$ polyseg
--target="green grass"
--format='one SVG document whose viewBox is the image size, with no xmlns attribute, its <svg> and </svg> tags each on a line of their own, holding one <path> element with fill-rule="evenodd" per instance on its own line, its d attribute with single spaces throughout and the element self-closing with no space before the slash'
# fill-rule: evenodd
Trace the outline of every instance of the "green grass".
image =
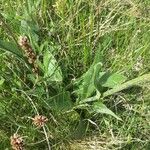
<svg viewBox="0 0 150 150">
<path fill-rule="evenodd" d="M 150 101 L 149 97 L 150 85 L 149 78 L 145 83 L 138 82 L 144 80 L 141 76 L 150 72 L 150 53 L 150 0 L 145 0 L 141 1 L 137 0 L 126 1 L 116 0 L 22 0 L 1 0 L 0 3 L 0 100 L 0 149 L 5 150 L 11 149 L 10 138 L 16 132 L 23 137 L 26 149 L 40 150 L 42 149 L 47 150 L 50 143 L 51 149 L 72 149 L 76 150 L 85 149 L 112 150 L 116 149 L 125 150 L 148 150 L 150 147 Z M 24 55 L 24 51 L 18 45 L 17 40 L 20 35 L 26 35 L 29 39 L 34 52 L 37 56 L 37 61 L 39 72 L 38 76 L 34 74 L 31 70 L 33 66 L 29 64 L 27 59 Z M 105 72 L 116 73 L 126 77 L 128 82 L 124 83 L 117 78 L 117 83 L 121 82 L 116 89 L 105 91 L 111 87 L 102 87 L 98 83 L 104 84 L 100 77 L 98 81 L 96 72 Z M 97 104 L 90 101 L 84 105 L 80 104 L 88 98 L 94 97 L 96 92 L 94 87 L 101 92 L 103 96 L 98 98 L 123 121 L 118 120 L 110 115 L 101 113 L 88 113 Z M 48 121 L 44 127 L 39 129 L 33 124 L 31 118 L 38 113 L 47 117 Z M 99 70 L 94 65 L 100 62 L 102 65 Z M 132 88 L 127 84 L 131 84 L 129 80 L 136 82 Z M 90 67 L 92 71 L 86 74 Z"/>
</svg>

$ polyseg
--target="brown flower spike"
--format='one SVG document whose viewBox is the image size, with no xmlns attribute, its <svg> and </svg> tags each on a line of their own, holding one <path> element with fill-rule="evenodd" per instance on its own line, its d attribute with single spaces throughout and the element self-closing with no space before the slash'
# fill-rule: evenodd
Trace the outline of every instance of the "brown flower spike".
<svg viewBox="0 0 150 150">
<path fill-rule="evenodd" d="M 25 36 L 20 36 L 18 42 L 18 43 L 24 51 L 27 58 L 28 58 L 28 62 L 33 65 L 33 67 L 32 71 L 35 73 L 39 72 L 38 71 L 38 68 L 36 62 L 36 56 L 31 46 L 30 45 L 30 44 L 27 37 Z"/>
<path fill-rule="evenodd" d="M 37 127 L 41 127 L 45 125 L 45 124 L 48 120 L 48 118 L 44 116 L 40 115 L 36 115 L 33 119 L 32 117 L 33 123 L 33 124 L 37 126 Z"/>
<path fill-rule="evenodd" d="M 14 134 L 14 135 L 10 137 L 11 142 L 10 142 L 13 150 L 23 150 L 23 139 L 20 135 L 16 134 Z"/>
</svg>

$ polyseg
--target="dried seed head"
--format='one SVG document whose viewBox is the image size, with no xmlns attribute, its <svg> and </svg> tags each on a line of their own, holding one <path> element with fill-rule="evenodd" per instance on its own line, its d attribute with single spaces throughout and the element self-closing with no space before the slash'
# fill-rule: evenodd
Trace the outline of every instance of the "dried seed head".
<svg viewBox="0 0 150 150">
<path fill-rule="evenodd" d="M 38 74 L 38 69 L 36 68 L 32 68 L 32 72 Z"/>
<path fill-rule="evenodd" d="M 28 57 L 28 61 L 31 65 L 32 64 L 34 63 L 33 59 L 29 58 Z"/>
<path fill-rule="evenodd" d="M 37 73 L 38 75 L 38 67 L 36 63 L 36 59 L 37 59 L 36 55 L 33 50 L 31 46 L 27 37 L 25 36 L 20 36 L 18 42 L 21 47 L 24 51 L 25 56 L 28 58 L 29 65 L 30 63 L 32 65 L 32 69 L 33 73 Z"/>
<path fill-rule="evenodd" d="M 37 126 L 37 127 L 41 127 L 45 125 L 45 124 L 48 120 L 48 118 L 44 116 L 40 115 L 36 115 L 33 119 L 32 117 L 33 123 L 33 124 Z"/>
<path fill-rule="evenodd" d="M 13 150 L 23 150 L 23 139 L 20 135 L 16 134 L 14 134 L 14 135 L 10 137 L 11 142 L 10 142 Z"/>
<path fill-rule="evenodd" d="M 22 47 L 26 46 L 27 44 L 28 46 L 28 38 L 25 36 L 20 36 L 18 42 L 18 44 Z"/>
<path fill-rule="evenodd" d="M 33 65 L 35 66 L 32 68 L 32 72 L 38 74 L 38 66 L 35 62 Z"/>
</svg>

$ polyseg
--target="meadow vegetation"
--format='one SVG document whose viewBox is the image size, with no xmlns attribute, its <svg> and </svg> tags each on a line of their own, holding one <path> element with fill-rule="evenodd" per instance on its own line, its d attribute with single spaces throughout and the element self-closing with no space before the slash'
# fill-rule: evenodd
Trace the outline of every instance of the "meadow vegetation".
<svg viewBox="0 0 150 150">
<path fill-rule="evenodd" d="M 11 149 L 20 150 L 24 149 L 29 150 L 48 150 L 52 149 L 56 150 L 60 149 L 65 150 L 90 150 L 94 149 L 99 150 L 150 150 L 150 44 L 150 0 L 14 0 L 1 0 L 0 3 L 0 150 L 7 150 Z"/>
</svg>

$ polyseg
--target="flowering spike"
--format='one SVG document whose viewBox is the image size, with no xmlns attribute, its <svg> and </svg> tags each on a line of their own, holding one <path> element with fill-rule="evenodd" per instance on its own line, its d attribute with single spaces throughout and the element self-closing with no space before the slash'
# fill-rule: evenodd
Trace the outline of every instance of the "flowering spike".
<svg viewBox="0 0 150 150">
<path fill-rule="evenodd" d="M 25 36 L 20 36 L 18 42 L 18 43 L 24 51 L 25 54 L 28 59 L 28 62 L 33 65 L 33 67 L 32 71 L 35 73 L 39 72 L 38 71 L 38 68 L 36 62 L 36 55 L 33 51 L 32 47 L 30 45 L 28 38 Z"/>
</svg>

